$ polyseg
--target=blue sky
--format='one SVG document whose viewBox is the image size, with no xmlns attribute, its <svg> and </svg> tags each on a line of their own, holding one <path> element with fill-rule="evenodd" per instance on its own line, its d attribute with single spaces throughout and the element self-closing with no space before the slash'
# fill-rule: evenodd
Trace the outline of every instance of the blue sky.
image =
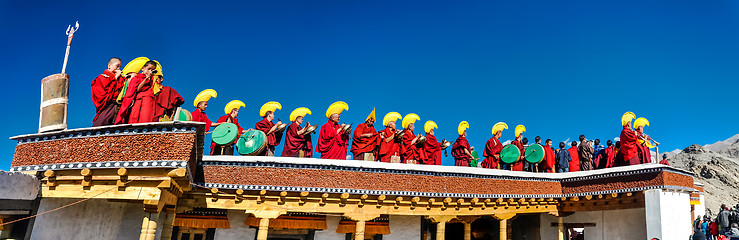
<svg viewBox="0 0 739 240">
<path fill-rule="evenodd" d="M 223 105 L 236 98 L 247 103 L 239 116 L 242 127 L 251 127 L 259 120 L 258 109 L 267 101 L 280 101 L 284 107 L 276 116 L 287 122 L 290 111 L 298 107 L 309 107 L 315 114 L 305 119 L 316 125 L 325 123 L 325 108 L 334 101 L 346 101 L 351 109 L 342 115 L 342 122 L 360 124 L 375 106 L 380 118 L 390 111 L 419 114 L 421 121 L 434 120 L 439 124 L 438 138 L 455 139 L 457 124 L 464 119 L 470 123 L 469 138 L 472 145 L 482 148 L 495 122 L 502 121 L 512 127 L 503 133 L 503 140 L 513 139 L 513 126 L 524 123 L 529 139 L 538 135 L 558 142 L 585 134 L 588 138 L 612 139 L 620 133 L 619 117 L 627 110 L 651 120 L 646 132 L 662 143 L 660 151 L 681 149 L 693 143 L 706 144 L 725 139 L 738 133 L 736 99 L 739 71 L 739 1 L 423 1 L 242 1 L 209 5 L 201 1 L 158 2 L 60 1 L 45 2 L 21 1 L 0 1 L 0 17 L 4 35 L 0 40 L 4 62 L 0 66 L 6 88 L 0 98 L 5 104 L 7 117 L 0 120 L 5 137 L 37 132 L 40 79 L 60 71 L 66 42 L 65 27 L 79 20 L 81 27 L 73 42 L 67 70 L 70 77 L 69 128 L 90 127 L 95 110 L 90 98 L 90 81 L 104 70 L 109 57 L 120 57 L 126 62 L 143 55 L 161 61 L 166 83 L 188 100 L 184 106 L 193 111 L 192 98 L 203 89 L 214 88 L 219 95 L 209 103 L 209 115 L 213 121 L 223 114 Z M 0 170 L 9 168 L 16 142 L 7 139 L 0 147 Z"/>
</svg>

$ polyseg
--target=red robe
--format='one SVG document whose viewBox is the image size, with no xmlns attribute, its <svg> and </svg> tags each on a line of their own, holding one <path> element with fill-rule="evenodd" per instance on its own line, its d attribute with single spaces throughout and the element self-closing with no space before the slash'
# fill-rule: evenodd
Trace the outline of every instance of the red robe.
<svg viewBox="0 0 739 240">
<path fill-rule="evenodd" d="M 471 157 L 466 153 L 465 149 L 471 152 L 469 143 L 468 142 L 466 138 L 462 136 L 459 136 L 455 141 L 452 146 L 452 155 L 455 159 L 455 166 L 469 166 L 471 159 Z"/>
<path fill-rule="evenodd" d="M 212 123 L 207 116 L 205 112 L 202 112 L 199 108 L 197 109 L 191 113 L 192 117 L 192 121 L 201 122 L 206 123 L 205 130 L 207 133 L 211 127 Z"/>
<path fill-rule="evenodd" d="M 298 157 L 301 150 L 305 153 L 303 157 L 312 157 L 312 146 L 310 134 L 303 135 L 297 133 L 304 128 L 294 122 L 287 127 L 285 137 L 285 142 L 282 153 L 280 156 L 285 157 Z"/>
<path fill-rule="evenodd" d="M 670 166 L 669 162 L 665 159 L 662 160 L 658 163 L 661 164 L 665 165 Z"/>
<path fill-rule="evenodd" d="M 91 84 L 92 101 L 96 108 L 96 114 L 92 122 L 95 124 L 103 111 L 107 107 L 111 104 L 115 104 L 115 100 L 125 83 L 125 79 L 122 75 L 115 79 L 115 74 L 107 69 L 92 81 Z M 108 114 L 112 116 L 103 116 L 106 117 L 111 117 L 115 119 L 116 114 Z"/>
<path fill-rule="evenodd" d="M 275 147 L 275 146 L 279 145 L 280 142 L 282 138 L 283 133 L 281 132 L 276 132 L 276 131 L 269 134 L 266 133 L 268 133 L 271 128 L 275 125 L 273 122 L 267 120 L 267 118 L 262 118 L 264 119 L 256 123 L 255 128 L 256 129 L 261 131 L 267 134 L 267 145 L 273 152 Z M 265 155 L 267 151 L 264 151 Z"/>
<path fill-rule="evenodd" d="M 617 165 L 635 165 L 639 163 L 639 160 L 637 150 L 637 136 L 635 131 L 626 126 L 624 126 L 622 131 L 620 135 L 620 152 L 619 150 L 620 157 L 617 159 L 622 162 Z"/>
<path fill-rule="evenodd" d="M 425 152 L 422 147 L 423 146 L 419 147 L 420 143 L 411 144 L 414 139 L 415 139 L 416 135 L 412 131 L 408 130 L 403 130 L 406 132 L 402 138 L 402 146 L 401 144 L 402 151 L 401 151 L 404 161 L 411 159 L 416 160 L 420 163 L 426 160 L 426 156 Z"/>
<path fill-rule="evenodd" d="M 241 128 L 238 122 L 238 118 L 232 118 L 231 119 L 230 114 L 228 114 L 221 117 L 217 120 L 217 123 L 229 122 L 229 118 L 230 119 L 230 123 L 232 123 L 236 125 L 238 130 L 238 134 L 237 136 L 240 136 L 242 131 L 243 131 L 243 128 Z M 216 143 L 212 142 L 210 147 L 211 151 L 210 154 L 213 155 L 214 151 L 214 150 L 216 147 Z M 234 144 L 238 141 L 238 137 L 234 140 Z"/>
<path fill-rule="evenodd" d="M 442 165 L 441 148 L 440 144 L 434 135 L 427 134 L 426 138 L 427 138 L 424 144 L 424 150 L 427 157 L 422 164 L 433 165 Z"/>
<path fill-rule="evenodd" d="M 600 168 L 611 168 L 615 166 L 616 150 L 615 146 L 612 145 L 604 149 L 601 154 Z"/>
<path fill-rule="evenodd" d="M 493 135 L 486 143 L 484 153 L 483 152 L 484 159 L 482 162 L 482 168 L 497 169 L 499 163 L 500 157 L 500 153 L 502 150 L 503 146 L 499 140 Z"/>
<path fill-rule="evenodd" d="M 640 160 L 640 163 L 643 164 L 647 163 L 651 163 L 651 153 L 648 146 L 647 147 L 646 142 L 639 144 L 637 140 L 637 154 Z M 644 134 L 637 132 L 637 135 L 641 138 L 647 138 Z"/>
<path fill-rule="evenodd" d="M 321 153 L 321 159 L 338 159 L 345 160 L 347 151 L 348 139 L 348 134 L 337 133 L 337 131 L 341 126 L 329 120 L 328 122 L 321 127 L 319 137 L 319 141 L 317 145 L 317 152 Z"/>
<path fill-rule="evenodd" d="M 146 75 L 140 73 L 130 80 L 117 117 L 115 122 L 116 124 L 127 123 L 140 123 L 151 122 L 154 117 L 154 107 L 155 105 L 153 92 L 150 87 L 151 79 L 147 79 Z M 137 86 L 144 81 L 145 83 L 141 89 L 137 91 Z"/>
<path fill-rule="evenodd" d="M 369 126 L 365 123 L 360 123 L 356 128 L 353 135 L 353 141 L 351 151 L 355 157 L 363 153 L 374 153 L 378 145 L 378 140 L 379 138 L 377 132 L 373 126 Z M 372 134 L 372 137 L 360 137 L 364 134 Z"/>
<path fill-rule="evenodd" d="M 580 171 L 580 163 L 577 146 L 572 146 L 572 147 L 568 149 L 572 159 L 573 160 L 569 162 L 569 172 L 573 172 Z"/>
<path fill-rule="evenodd" d="M 555 158 L 555 154 L 551 147 L 546 145 L 544 146 L 545 154 L 543 162 L 544 162 L 543 168 L 544 172 L 548 172 L 551 173 L 555 172 L 555 163 L 556 159 Z"/>
<path fill-rule="evenodd" d="M 158 122 L 160 117 L 164 115 L 172 115 L 175 109 L 183 104 L 184 104 L 184 100 L 178 92 L 170 87 L 164 86 L 159 93 L 155 96 L 155 110 L 153 122 Z"/>
<path fill-rule="evenodd" d="M 513 171 L 523 171 L 523 162 L 525 161 L 523 158 L 525 149 L 523 145 L 520 141 L 516 140 L 514 140 L 510 143 L 515 146 L 519 149 L 520 153 L 520 157 L 519 160 L 513 163 L 512 162 L 511 169 Z"/>
<path fill-rule="evenodd" d="M 380 146 L 378 154 L 378 159 L 383 162 L 390 162 L 393 155 L 398 155 L 399 151 L 399 143 L 398 139 L 394 138 L 392 140 L 386 143 L 385 139 L 379 139 L 380 143 Z M 386 138 L 387 138 L 394 134 L 394 130 L 386 127 L 382 132 Z"/>
</svg>

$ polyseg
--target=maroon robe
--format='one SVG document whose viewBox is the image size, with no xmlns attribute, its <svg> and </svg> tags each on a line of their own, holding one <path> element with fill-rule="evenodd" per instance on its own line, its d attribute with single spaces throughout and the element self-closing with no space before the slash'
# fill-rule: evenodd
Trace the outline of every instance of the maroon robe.
<svg viewBox="0 0 739 240">
<path fill-rule="evenodd" d="M 604 166 L 601 166 L 601 168 L 610 168 L 615 167 L 615 163 L 616 155 L 617 151 L 614 145 L 611 145 L 604 149 L 602 153 L 603 158 L 601 162 Z"/>
<path fill-rule="evenodd" d="M 205 112 L 202 112 L 199 108 L 197 109 L 191 113 L 192 117 L 192 121 L 201 122 L 205 123 L 206 124 L 205 128 L 205 132 L 208 132 L 211 127 L 212 123 L 207 116 Z"/>
<path fill-rule="evenodd" d="M 285 143 L 282 152 L 280 156 L 285 157 L 298 157 L 301 150 L 305 153 L 303 157 L 312 157 L 312 144 L 310 141 L 310 134 L 302 135 L 297 133 L 304 128 L 300 126 L 294 122 L 287 127 L 285 135 Z"/>
<path fill-rule="evenodd" d="M 184 100 L 178 92 L 172 88 L 165 85 L 155 97 L 155 108 L 154 119 L 151 121 L 157 122 L 162 115 L 172 116 L 176 108 L 184 104 Z"/>
<path fill-rule="evenodd" d="M 106 69 L 103 73 L 96 77 L 91 83 L 92 101 L 96 108 L 96 114 L 93 120 L 93 126 L 112 125 L 117 115 L 117 105 L 115 100 L 125 83 L 125 79 L 122 75 L 116 79 L 114 73 Z"/>
<path fill-rule="evenodd" d="M 442 163 L 441 150 L 441 146 L 434 135 L 428 134 L 426 136 L 426 140 L 424 144 L 424 150 L 426 155 L 426 159 L 424 160 L 423 164 L 432 165 L 441 165 Z"/>
<path fill-rule="evenodd" d="M 420 143 L 411 144 L 414 139 L 415 139 L 416 135 L 412 131 L 408 130 L 403 130 L 406 132 L 402 138 L 402 149 L 401 153 L 404 161 L 412 159 L 418 161 L 418 163 L 425 161 L 426 157 L 425 151 L 423 151 L 423 146 L 419 147 Z"/>
<path fill-rule="evenodd" d="M 555 172 L 555 164 L 556 160 L 555 158 L 555 154 L 551 147 L 549 146 L 544 145 L 545 153 L 545 157 L 543 161 L 544 163 L 543 168 L 543 172 L 547 172 L 551 173 Z"/>
<path fill-rule="evenodd" d="M 670 166 L 669 161 L 668 163 L 667 159 L 664 159 L 660 161 L 659 164 L 661 164 L 665 165 Z"/>
<path fill-rule="evenodd" d="M 357 126 L 354 132 L 353 136 L 353 140 L 352 144 L 351 151 L 355 157 L 361 154 L 366 153 L 375 153 L 378 143 L 379 136 L 373 125 L 369 127 L 366 123 L 362 123 Z M 372 134 L 372 137 L 360 137 L 364 134 Z"/>
<path fill-rule="evenodd" d="M 638 145 L 636 132 L 628 127 L 629 126 L 624 126 L 622 131 L 620 135 L 620 146 L 619 155 L 617 158 L 617 166 L 628 165 L 634 165 L 639 164 L 639 160 L 637 150 Z"/>
<path fill-rule="evenodd" d="M 391 157 L 399 154 L 399 139 L 394 138 L 388 142 L 384 139 L 380 138 L 380 146 L 378 154 L 378 159 L 383 162 L 391 162 Z M 387 127 L 382 131 L 386 139 L 395 133 L 395 131 Z"/>
<path fill-rule="evenodd" d="M 278 132 L 276 131 L 269 134 L 267 134 L 270 130 L 275 124 L 272 122 L 267 120 L 266 116 L 262 121 L 256 122 L 255 129 L 259 130 L 263 132 L 267 135 L 267 146 L 269 149 L 274 154 L 275 147 L 279 144 L 282 138 L 283 133 L 282 132 Z M 263 155 L 267 156 L 267 151 L 263 151 Z"/>
<path fill-rule="evenodd" d="M 243 131 L 243 128 L 241 128 L 238 122 L 238 118 L 231 118 L 230 114 L 226 114 L 218 119 L 217 122 L 218 123 L 228 122 L 232 123 L 236 125 L 238 130 L 238 136 L 240 136 Z M 211 145 L 211 150 L 210 154 L 213 155 L 215 149 L 217 144 L 214 142 L 212 142 Z M 233 141 L 234 145 L 238 140 L 238 137 Z"/>
<path fill-rule="evenodd" d="M 525 150 L 523 145 L 520 141 L 516 140 L 514 140 L 510 143 L 515 146 L 519 149 L 520 153 L 520 158 L 516 162 L 512 163 L 511 168 L 512 171 L 523 171 L 523 163 L 525 160 L 521 157 L 524 156 L 524 152 Z"/>
<path fill-rule="evenodd" d="M 127 123 L 140 123 L 151 122 L 154 118 L 154 107 L 155 105 L 153 92 L 151 88 L 151 80 L 144 74 L 139 73 L 130 80 L 117 117 L 115 122 L 116 124 Z M 138 85 L 145 81 L 145 83 L 140 90 L 137 90 Z"/>
<path fill-rule="evenodd" d="M 465 149 L 471 152 L 469 143 L 468 142 L 466 138 L 462 136 L 459 136 L 453 144 L 452 147 L 452 156 L 454 157 L 455 161 L 455 166 L 469 166 L 471 159 L 470 155 L 466 153 Z"/>
<path fill-rule="evenodd" d="M 337 135 L 337 130 L 342 126 L 335 123 L 330 120 L 320 128 L 319 141 L 317 145 L 317 152 L 321 153 L 321 159 L 338 159 L 345 160 L 347 151 L 348 139 L 348 134 L 344 134 L 340 132 Z"/>
<path fill-rule="evenodd" d="M 575 172 L 580 171 L 580 161 L 577 147 L 576 146 L 572 146 L 572 147 L 568 149 L 572 159 L 569 163 L 569 172 Z"/>
<path fill-rule="evenodd" d="M 637 142 L 637 154 L 640 160 L 640 163 L 643 164 L 647 163 L 651 163 L 651 153 L 649 148 L 646 144 L 646 141 L 642 143 L 638 143 L 638 140 Z M 640 138 L 646 138 L 646 136 L 642 133 L 637 132 L 637 134 Z"/>
<path fill-rule="evenodd" d="M 486 143 L 485 148 L 483 154 L 484 158 L 482 162 L 482 168 L 497 169 L 500 159 L 500 153 L 503 147 L 500 141 L 495 137 L 491 137 Z"/>
</svg>

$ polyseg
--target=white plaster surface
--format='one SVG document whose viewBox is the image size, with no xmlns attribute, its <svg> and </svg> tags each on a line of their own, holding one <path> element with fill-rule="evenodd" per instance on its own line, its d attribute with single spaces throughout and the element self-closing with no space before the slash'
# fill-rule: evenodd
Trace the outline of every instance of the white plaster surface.
<svg viewBox="0 0 739 240">
<path fill-rule="evenodd" d="M 242 239 L 251 240 L 255 239 L 256 233 L 256 229 L 248 227 L 245 223 L 247 215 L 244 211 L 230 210 L 227 213 L 228 220 L 229 218 L 230 229 L 216 229 L 215 236 L 216 240 Z"/>
<path fill-rule="evenodd" d="M 0 170 L 0 199 L 25 200 L 33 200 L 37 197 L 40 185 L 40 181 L 34 176 L 19 172 L 8 172 Z"/>
<path fill-rule="evenodd" d="M 601 211 L 577 212 L 570 216 L 564 218 L 564 223 L 595 223 L 595 227 L 585 227 L 585 240 L 627 240 L 646 239 L 646 233 L 645 212 L 643 208 L 632 209 Z M 557 227 L 552 227 L 552 223 L 557 222 L 557 218 L 548 214 L 541 214 L 541 240 L 556 240 L 558 236 L 557 233 Z"/>
<path fill-rule="evenodd" d="M 139 239 L 143 218 L 146 214 L 142 204 L 133 203 L 111 202 L 101 199 L 91 199 L 57 211 L 38 216 L 35 222 L 33 230 L 30 238 L 34 240 L 57 239 L 118 239 L 122 240 L 131 239 Z M 41 213 L 78 201 L 79 199 L 45 198 L 41 200 L 38 212 Z M 156 231 L 161 232 L 161 223 Z"/>
<path fill-rule="evenodd" d="M 690 200 L 689 193 L 675 192 L 666 192 L 659 189 L 654 189 L 645 191 L 646 230 L 648 239 L 654 238 L 665 239 L 686 239 L 690 236 L 691 232 Z"/>
<path fill-rule="evenodd" d="M 341 217 L 335 216 L 328 216 L 326 217 L 327 225 L 327 230 L 315 231 L 314 239 L 317 240 L 344 240 L 346 235 L 345 234 L 341 234 L 336 232 Z"/>
<path fill-rule="evenodd" d="M 390 235 L 383 235 L 383 240 L 412 240 L 421 239 L 421 218 L 418 216 L 396 216 L 392 215 L 389 217 Z"/>
</svg>

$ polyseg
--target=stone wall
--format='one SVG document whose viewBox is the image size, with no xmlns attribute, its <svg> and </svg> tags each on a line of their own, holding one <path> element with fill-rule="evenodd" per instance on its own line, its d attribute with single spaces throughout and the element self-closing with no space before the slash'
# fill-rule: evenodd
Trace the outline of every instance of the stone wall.
<svg viewBox="0 0 739 240">
<path fill-rule="evenodd" d="M 134 240 L 139 238 L 143 218 L 146 214 L 142 204 L 117 202 L 110 202 L 106 200 L 98 199 L 91 199 L 69 207 L 37 217 L 34 224 L 34 228 L 32 232 L 31 239 L 37 239 L 41 240 L 50 239 L 129 239 Z M 45 198 L 41 200 L 39 208 L 40 213 L 54 209 L 81 200 L 77 199 Z M 158 226 L 158 235 L 161 230 L 161 226 Z"/>
<path fill-rule="evenodd" d="M 37 197 L 40 185 L 40 181 L 34 176 L 18 172 L 7 172 L 0 170 L 0 199 L 21 200 L 33 200 Z"/>
</svg>

